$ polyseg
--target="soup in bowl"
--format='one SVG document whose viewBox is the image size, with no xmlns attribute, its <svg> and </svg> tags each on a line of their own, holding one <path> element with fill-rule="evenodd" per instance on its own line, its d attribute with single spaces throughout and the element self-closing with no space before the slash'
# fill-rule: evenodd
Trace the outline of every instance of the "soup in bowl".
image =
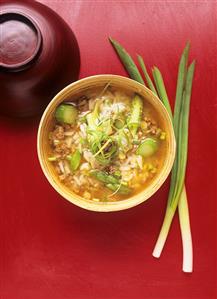
<svg viewBox="0 0 217 299">
<path fill-rule="evenodd" d="M 165 108 L 158 98 L 147 88 L 131 79 L 114 75 L 97 75 L 80 80 L 68 86 L 58 93 L 50 103 L 43 114 L 38 131 L 38 155 L 43 172 L 53 187 L 65 198 L 71 202 L 83 208 L 95 211 L 115 211 L 130 208 L 150 198 L 160 187 L 167 177 L 172 167 L 175 155 L 175 139 L 171 120 Z"/>
</svg>

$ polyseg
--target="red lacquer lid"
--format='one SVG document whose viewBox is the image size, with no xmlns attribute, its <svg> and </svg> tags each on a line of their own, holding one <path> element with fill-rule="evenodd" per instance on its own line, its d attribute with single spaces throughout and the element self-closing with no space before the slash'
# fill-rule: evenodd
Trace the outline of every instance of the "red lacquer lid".
<svg viewBox="0 0 217 299">
<path fill-rule="evenodd" d="M 80 59 L 78 43 L 73 32 L 66 22 L 55 12 L 46 6 L 36 1 L 16 0 L 1 0 L 0 3 L 0 102 L 0 115 L 5 115 L 15 117 L 28 117 L 41 114 L 52 98 L 65 86 L 78 79 L 80 64 Z"/>
<path fill-rule="evenodd" d="M 33 62 L 36 57 L 39 53 L 42 41 L 40 30 L 34 21 L 29 17 L 23 14 L 19 13 L 6 13 L 1 15 L 0 28 L 1 35 L 0 36 L 1 42 L 0 61 L 0 65 L 5 68 L 9 69 L 13 69 L 22 68 L 28 65 Z"/>
</svg>

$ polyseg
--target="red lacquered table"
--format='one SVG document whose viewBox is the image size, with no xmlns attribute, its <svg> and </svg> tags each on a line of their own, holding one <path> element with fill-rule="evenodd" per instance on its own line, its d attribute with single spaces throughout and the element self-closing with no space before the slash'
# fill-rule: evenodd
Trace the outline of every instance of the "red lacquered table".
<svg viewBox="0 0 217 299">
<path fill-rule="evenodd" d="M 81 1 L 42 0 L 42 2 L 58 12 L 69 24 L 77 36 L 81 53 L 81 78 L 89 75 L 108 73 L 126 75 L 108 40 L 108 36 L 112 36 L 123 44 L 131 54 L 142 53 L 148 67 L 157 64 L 163 73 L 170 98 L 173 103 L 175 91 L 178 60 L 186 41 L 190 40 L 192 45 L 190 58 L 196 58 L 197 62 L 192 98 L 190 129 L 189 155 L 186 184 L 188 192 L 194 248 L 194 274 L 185 274 L 181 271 L 182 257 L 181 241 L 177 217 L 175 220 L 164 251 L 160 260 L 154 259 L 151 254 L 163 219 L 169 186 L 169 181 L 147 202 L 129 210 L 113 213 L 101 214 L 83 210 L 62 199 L 50 186 L 43 175 L 37 159 L 36 148 L 36 136 L 39 119 L 27 120 L 22 122 L 0 117 L 0 198 L 1 202 L 0 221 L 0 299 L 7 299 L 147 299 L 216 299 L 216 186 L 216 105 L 216 58 L 216 1 L 187 2 L 155 1 Z"/>
</svg>

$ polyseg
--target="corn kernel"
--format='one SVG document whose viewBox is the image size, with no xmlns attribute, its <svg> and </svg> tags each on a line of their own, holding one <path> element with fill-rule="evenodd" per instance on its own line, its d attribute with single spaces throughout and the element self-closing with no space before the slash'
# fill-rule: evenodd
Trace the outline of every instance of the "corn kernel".
<svg viewBox="0 0 217 299">
<path fill-rule="evenodd" d="M 124 158 L 125 160 L 126 156 L 123 152 L 120 152 L 119 155 L 119 159 L 123 160 Z"/>
<path fill-rule="evenodd" d="M 165 140 L 166 138 L 166 133 L 165 132 L 161 132 L 160 139 L 161 140 Z"/>
</svg>

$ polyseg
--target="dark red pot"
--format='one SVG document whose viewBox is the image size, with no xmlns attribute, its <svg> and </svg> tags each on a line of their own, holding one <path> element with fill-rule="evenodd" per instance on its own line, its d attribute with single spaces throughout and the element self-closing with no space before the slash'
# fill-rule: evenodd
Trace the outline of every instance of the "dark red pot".
<svg viewBox="0 0 217 299">
<path fill-rule="evenodd" d="M 62 18 L 49 8 L 35 1 L 9 1 L 1 0 L 0 5 L 0 74 L 0 113 L 4 115 L 19 117 L 23 117 L 35 115 L 41 113 L 55 94 L 65 86 L 78 79 L 80 63 L 79 48 L 75 36 L 69 27 Z"/>
</svg>

